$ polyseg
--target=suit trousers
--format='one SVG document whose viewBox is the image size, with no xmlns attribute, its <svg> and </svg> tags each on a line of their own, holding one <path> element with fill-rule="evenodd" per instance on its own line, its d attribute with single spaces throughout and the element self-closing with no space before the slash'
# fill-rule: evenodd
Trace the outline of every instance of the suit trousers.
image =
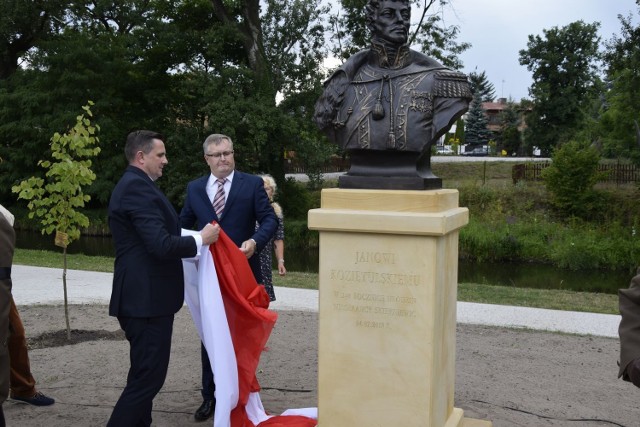
<svg viewBox="0 0 640 427">
<path fill-rule="evenodd" d="M 10 388 L 12 397 L 30 397 L 34 396 L 36 392 L 35 385 L 35 380 L 31 372 L 27 344 L 24 327 L 13 298 L 11 298 L 11 303 L 9 317 L 9 322 L 10 334 L 8 342 L 8 347 L 10 358 Z"/>
<path fill-rule="evenodd" d="M 127 378 L 127 383 L 118 401 L 115 406 L 107 425 L 109 427 L 132 427 L 142 426 L 147 427 L 151 425 L 153 400 L 162 387 L 166 378 L 170 357 L 172 330 L 175 315 L 171 315 L 148 318 L 118 317 L 119 322 L 130 345 L 130 368 Z"/>
<path fill-rule="evenodd" d="M 215 400 L 215 385 L 213 373 L 208 354 L 203 342 L 201 342 L 201 354 L 202 376 L 202 386 L 201 393 L 204 400 Z"/>
</svg>

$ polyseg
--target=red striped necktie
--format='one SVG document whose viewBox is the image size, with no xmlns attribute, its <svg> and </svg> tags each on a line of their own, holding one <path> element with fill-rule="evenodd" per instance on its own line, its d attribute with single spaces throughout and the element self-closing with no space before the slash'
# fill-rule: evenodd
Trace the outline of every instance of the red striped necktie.
<svg viewBox="0 0 640 427">
<path fill-rule="evenodd" d="M 219 219 L 224 209 L 225 201 L 225 196 L 224 183 L 226 182 L 226 178 L 219 178 L 215 181 L 218 183 L 218 188 L 213 200 L 213 207 Z"/>
</svg>

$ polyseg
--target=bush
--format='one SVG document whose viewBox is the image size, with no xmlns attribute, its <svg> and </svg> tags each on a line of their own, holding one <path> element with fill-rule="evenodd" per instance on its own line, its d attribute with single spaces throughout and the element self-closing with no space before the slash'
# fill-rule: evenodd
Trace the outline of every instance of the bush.
<svg viewBox="0 0 640 427">
<path fill-rule="evenodd" d="M 287 220 L 285 217 L 285 243 L 287 248 L 297 248 L 302 249 L 315 248 L 319 247 L 319 234 L 317 230 L 309 230 L 307 220 Z"/>
<path fill-rule="evenodd" d="M 542 178 L 551 196 L 552 203 L 560 213 L 569 216 L 575 216 L 586 219 L 598 212 L 600 207 L 598 194 L 593 188 L 600 178 L 600 174 L 597 170 L 600 159 L 598 152 L 592 147 L 588 147 L 583 144 L 574 141 L 563 145 L 554 152 L 551 165 L 542 171 Z"/>
<path fill-rule="evenodd" d="M 305 184 L 298 182 L 292 177 L 286 179 L 283 187 L 278 189 L 278 199 L 283 209 L 285 219 L 306 220 L 308 211 L 313 208 L 320 206 L 315 204 L 319 196 L 312 193 L 319 193 L 319 191 L 312 192 L 308 190 Z"/>
</svg>

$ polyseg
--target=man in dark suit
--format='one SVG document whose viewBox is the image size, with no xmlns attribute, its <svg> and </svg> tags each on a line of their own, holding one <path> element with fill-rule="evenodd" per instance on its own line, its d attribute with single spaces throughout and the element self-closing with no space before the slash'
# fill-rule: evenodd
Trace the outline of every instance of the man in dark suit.
<svg viewBox="0 0 640 427">
<path fill-rule="evenodd" d="M 209 165 L 211 173 L 205 176 L 190 182 L 187 187 L 187 194 L 183 209 L 179 215 L 182 228 L 191 228 L 196 224 L 198 228 L 215 220 L 230 238 L 247 257 L 253 273 L 258 283 L 262 283 L 258 253 L 269 241 L 277 229 L 278 222 L 265 190 L 263 181 L 260 177 L 236 171 L 235 166 L 233 143 L 230 137 L 220 134 L 212 134 L 206 138 L 203 144 L 205 162 Z M 202 390 L 203 402 L 194 415 L 196 421 L 203 421 L 211 417 L 215 409 L 215 387 L 212 371 L 205 345 L 201 343 L 202 373 Z"/>
<path fill-rule="evenodd" d="M 193 257 L 199 254 L 201 246 L 216 242 L 220 229 L 218 225 L 204 224 L 200 233 L 193 236 L 182 236 L 178 216 L 173 207 L 154 182 L 161 176 L 164 166 L 168 163 L 162 135 L 151 131 L 142 130 L 129 133 L 124 150 L 129 165 L 114 189 L 109 203 L 108 216 L 116 253 L 115 258 L 113 286 L 109 310 L 110 316 L 116 316 L 130 344 L 130 359 L 131 363 L 126 385 L 107 424 L 112 427 L 151 426 L 152 400 L 164 384 L 169 362 L 174 315 L 182 307 L 184 300 L 184 284 L 182 258 Z"/>
</svg>

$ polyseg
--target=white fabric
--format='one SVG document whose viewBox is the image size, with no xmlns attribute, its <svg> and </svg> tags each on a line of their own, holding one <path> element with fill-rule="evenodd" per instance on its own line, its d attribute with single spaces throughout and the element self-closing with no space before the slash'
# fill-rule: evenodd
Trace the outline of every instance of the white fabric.
<svg viewBox="0 0 640 427">
<path fill-rule="evenodd" d="M 213 259 L 209 252 L 209 248 L 206 244 L 202 249 L 203 256 L 198 259 L 183 259 L 185 290 L 185 300 L 189 308 L 195 325 L 208 353 L 215 380 L 216 388 L 215 394 L 216 402 L 213 423 L 213 427 L 230 427 L 230 413 L 238 405 L 239 393 L 237 363 L 222 297 Z M 271 417 L 264 409 L 259 393 L 251 392 L 245 409 L 249 418 L 253 424 L 257 425 Z M 302 415 L 317 419 L 317 408 L 304 408 L 285 411 L 282 415 Z M 183 235 L 193 234 L 198 232 L 183 230 Z"/>
<path fill-rule="evenodd" d="M 14 219 L 15 221 L 14 215 L 9 212 L 5 207 L 0 204 L 0 214 L 2 214 L 12 227 L 14 224 Z"/>
</svg>

